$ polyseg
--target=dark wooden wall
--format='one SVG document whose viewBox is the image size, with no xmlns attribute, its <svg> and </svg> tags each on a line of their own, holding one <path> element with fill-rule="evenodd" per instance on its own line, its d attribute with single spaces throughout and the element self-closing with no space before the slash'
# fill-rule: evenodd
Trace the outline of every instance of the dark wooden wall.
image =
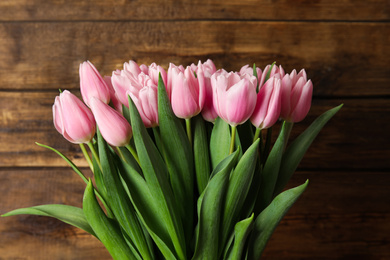
<svg viewBox="0 0 390 260">
<path fill-rule="evenodd" d="M 277 228 L 264 254 L 264 259 L 390 259 L 390 29 L 390 2 L 386 0 L 365 1 L 361 0 L 316 1 L 260 0 L 177 1 L 103 0 L 90 1 L 70 0 L 1 0 L 0 5 L 0 214 L 16 208 L 49 203 L 60 203 L 81 206 L 84 184 L 61 159 L 51 152 L 35 145 L 35 141 L 53 146 L 69 156 L 79 166 L 86 167 L 78 147 L 67 142 L 54 130 L 50 108 L 59 89 L 78 90 L 78 65 L 85 60 L 90 59 L 102 73 L 108 75 L 129 59 L 148 64 L 154 61 L 167 68 L 169 62 L 184 64 L 212 58 L 219 69 L 238 70 L 242 65 L 255 63 L 261 67 L 275 61 L 287 70 L 305 68 L 314 84 L 314 96 L 313 105 L 308 117 L 294 128 L 293 135 L 303 130 L 317 115 L 332 107 L 344 102 L 344 107 L 326 126 L 308 152 L 290 184 L 295 186 L 310 178 L 310 186 Z M 105 250 L 96 240 L 85 233 L 53 219 L 33 216 L 18 216 L 0 219 L 0 259 L 110 259 Z"/>
</svg>

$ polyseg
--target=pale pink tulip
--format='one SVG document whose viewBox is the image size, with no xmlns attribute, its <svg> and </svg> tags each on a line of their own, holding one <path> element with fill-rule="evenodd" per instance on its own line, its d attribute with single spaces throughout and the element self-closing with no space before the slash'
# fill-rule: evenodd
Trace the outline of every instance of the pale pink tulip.
<svg viewBox="0 0 390 260">
<path fill-rule="evenodd" d="M 59 133 L 60 133 L 69 141 L 73 143 L 87 143 L 92 140 L 96 130 L 96 125 L 95 120 L 92 113 L 84 103 L 73 94 L 66 90 L 55 98 L 54 104 L 52 108 L 53 112 L 53 119 L 55 127 Z"/>
<path fill-rule="evenodd" d="M 204 75 L 201 65 L 198 69 L 197 77 L 196 78 L 194 72 L 189 65 L 183 72 L 177 67 L 172 67 L 170 76 L 171 80 L 171 99 L 172 109 L 175 115 L 180 118 L 188 119 L 200 113 L 204 105 L 205 97 L 205 90 Z"/>
<path fill-rule="evenodd" d="M 273 67 L 272 65 L 267 65 L 263 71 L 261 76 L 259 84 L 259 88 L 264 85 L 266 76 L 267 76 L 268 72 L 272 66 L 272 69 L 270 73 L 269 78 L 270 78 L 275 75 L 279 74 L 280 79 L 281 79 L 285 76 L 285 72 L 281 65 L 277 66 L 276 67 L 276 63 Z"/>
<path fill-rule="evenodd" d="M 198 74 L 198 68 L 201 67 L 204 74 L 205 96 L 205 100 L 203 108 L 201 112 L 203 119 L 210 122 L 214 122 L 215 120 L 218 116 L 214 108 L 213 101 L 213 93 L 211 85 L 211 76 L 216 72 L 216 68 L 212 60 L 208 59 L 207 61 L 202 64 L 200 61 L 198 64 L 199 65 L 191 64 L 191 68 Z"/>
<path fill-rule="evenodd" d="M 256 79 L 254 76 L 246 75 L 240 76 L 239 73 L 233 72 L 227 72 L 224 70 L 219 70 L 211 76 L 211 83 L 213 90 L 213 99 L 214 107 L 219 117 L 231 125 L 234 126 L 241 124 L 248 120 L 252 114 L 256 105 Z"/>
<path fill-rule="evenodd" d="M 108 87 L 102 77 L 92 63 L 88 61 L 81 63 L 79 68 L 80 80 L 80 89 L 82 97 L 86 105 L 90 107 L 90 101 L 93 97 L 98 99 L 107 104 L 110 102 L 110 92 Z"/>
<path fill-rule="evenodd" d="M 171 100 L 172 85 L 173 73 L 175 70 L 175 74 L 179 74 L 177 73 L 182 72 L 184 73 L 185 69 L 182 65 L 178 66 L 177 66 L 172 63 L 170 63 L 167 74 L 167 82 L 166 86 L 167 94 L 170 100 Z"/>
<path fill-rule="evenodd" d="M 138 86 L 138 75 L 135 77 L 127 71 L 125 70 L 119 71 L 121 70 L 117 70 L 112 73 L 111 81 L 117 97 L 120 102 L 127 107 L 129 107 L 128 103 L 128 99 L 126 93 L 128 91 L 135 86 Z M 137 87 L 140 88 L 142 87 Z"/>
<path fill-rule="evenodd" d="M 247 64 L 248 65 L 245 65 L 240 69 L 239 74 L 242 75 L 249 74 L 247 75 L 254 76 L 253 73 L 253 67 L 252 67 Z M 262 77 L 262 73 L 263 74 L 261 69 L 257 67 L 256 68 L 257 78 L 257 82 L 260 83 Z"/>
<path fill-rule="evenodd" d="M 161 74 L 162 79 L 166 88 L 167 84 L 167 74 L 165 70 L 160 66 L 155 63 L 152 63 L 148 68 L 148 74 L 151 79 L 156 86 L 158 86 L 159 74 Z"/>
<path fill-rule="evenodd" d="M 128 145 L 132 136 L 132 129 L 130 125 L 126 119 L 117 111 L 108 105 L 104 103 L 98 99 L 92 97 L 91 102 L 91 109 L 95 117 L 96 122 L 103 137 L 110 145 L 118 147 Z"/>
<path fill-rule="evenodd" d="M 294 69 L 290 75 L 288 75 L 291 81 L 282 82 L 282 90 L 281 88 L 282 95 L 281 100 L 282 104 L 281 109 L 281 118 L 287 121 L 292 122 L 299 122 L 303 120 L 306 116 L 311 106 L 313 87 L 311 80 L 307 80 L 307 78 L 305 70 L 301 70 L 298 75 Z"/>
<path fill-rule="evenodd" d="M 139 84 L 143 87 L 141 89 L 131 88 L 131 90 L 127 91 L 126 96 L 129 94 L 136 106 L 139 113 L 144 124 L 146 128 L 158 126 L 158 108 L 157 91 L 157 87 L 149 76 L 141 72 L 138 76 L 139 80 Z"/>
<path fill-rule="evenodd" d="M 257 128 L 262 129 L 266 129 L 274 125 L 278 119 L 280 115 L 281 103 L 281 81 L 277 75 L 272 77 L 262 86 L 257 95 L 257 101 L 255 109 L 250 119 L 253 125 Z"/>
</svg>

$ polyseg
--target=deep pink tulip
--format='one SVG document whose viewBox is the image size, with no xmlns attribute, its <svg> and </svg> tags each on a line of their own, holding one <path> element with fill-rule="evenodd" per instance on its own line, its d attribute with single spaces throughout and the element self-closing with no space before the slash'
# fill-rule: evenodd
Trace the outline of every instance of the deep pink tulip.
<svg viewBox="0 0 390 260">
<path fill-rule="evenodd" d="M 292 122 L 299 122 L 303 120 L 306 116 L 311 106 L 313 87 L 311 80 L 307 80 L 307 78 L 305 70 L 301 70 L 298 75 L 294 69 L 291 74 L 285 76 L 289 76 L 290 81 L 282 82 L 282 90 L 281 88 L 282 95 L 281 100 L 282 104 L 281 111 L 281 118 L 287 121 Z"/>
<path fill-rule="evenodd" d="M 117 111 L 108 105 L 104 103 L 98 99 L 92 97 L 91 102 L 91 109 L 95 117 L 98 126 L 101 133 L 103 137 L 110 145 L 118 147 L 128 145 L 132 136 L 132 129 L 130 125 L 126 119 Z"/>
<path fill-rule="evenodd" d="M 280 115 L 281 105 L 281 81 L 278 76 L 272 77 L 262 86 L 257 95 L 257 101 L 255 109 L 250 119 L 253 125 L 257 128 L 261 129 L 265 129 L 270 127 L 274 125 L 278 119 Z"/>
<path fill-rule="evenodd" d="M 273 77 L 275 75 L 279 74 L 280 79 L 282 79 L 285 75 L 285 74 L 284 70 L 281 65 L 277 66 L 276 67 L 276 63 L 272 68 L 271 72 L 270 73 L 269 78 Z M 270 71 L 271 65 L 267 65 L 263 71 L 260 80 L 259 84 L 259 88 L 261 88 L 262 84 L 263 86 L 265 82 L 265 77 L 267 76 L 269 69 Z"/>
<path fill-rule="evenodd" d="M 202 64 L 200 61 L 198 64 L 199 65 L 191 64 L 191 68 L 198 74 L 198 69 L 201 65 L 204 75 L 205 95 L 205 100 L 203 108 L 201 112 L 203 119 L 210 122 L 214 122 L 215 120 L 218 116 L 214 108 L 213 101 L 213 93 L 211 85 L 211 76 L 216 72 L 216 68 L 212 60 L 208 59 L 207 61 Z"/>
<path fill-rule="evenodd" d="M 92 63 L 88 61 L 81 63 L 79 68 L 80 80 L 80 89 L 82 97 L 86 105 L 90 107 L 90 100 L 94 97 L 98 99 L 107 104 L 110 102 L 110 92 L 108 87 L 102 77 Z"/>
<path fill-rule="evenodd" d="M 139 80 L 139 84 L 143 87 L 141 89 L 131 88 L 131 90 L 127 91 L 126 96 L 129 94 L 136 106 L 139 113 L 144 124 L 146 128 L 158 126 L 158 106 L 157 91 L 157 87 L 149 76 L 141 72 L 138 76 Z"/>
<path fill-rule="evenodd" d="M 96 125 L 95 120 L 92 113 L 84 103 L 73 94 L 66 90 L 55 98 L 54 104 L 52 108 L 53 112 L 53 119 L 55 127 L 59 133 L 60 133 L 69 141 L 73 143 L 87 143 L 92 140 L 96 130 Z"/>
<path fill-rule="evenodd" d="M 189 65 L 183 72 L 182 70 L 177 67 L 172 67 L 170 77 L 171 75 L 171 99 L 172 109 L 175 115 L 180 118 L 188 119 L 200 113 L 204 105 L 205 97 L 205 90 L 204 75 L 201 65 L 198 69 L 196 78 L 194 72 Z"/>
<path fill-rule="evenodd" d="M 239 73 L 233 72 L 227 72 L 224 70 L 219 70 L 211 76 L 211 83 L 213 90 L 213 99 L 214 107 L 219 117 L 231 125 L 234 126 L 241 124 L 248 120 L 252 114 L 256 105 L 256 79 L 254 76 L 246 75 L 240 76 Z"/>
</svg>

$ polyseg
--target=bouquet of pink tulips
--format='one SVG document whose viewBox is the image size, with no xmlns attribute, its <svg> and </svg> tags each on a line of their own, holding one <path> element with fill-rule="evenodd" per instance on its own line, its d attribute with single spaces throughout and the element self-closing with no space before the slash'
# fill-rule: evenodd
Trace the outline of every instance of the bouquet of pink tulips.
<svg viewBox="0 0 390 260">
<path fill-rule="evenodd" d="M 304 70 L 285 73 L 282 67 L 274 64 L 266 66 L 264 70 L 246 65 L 237 72 L 228 72 L 222 69 L 217 70 L 211 60 L 185 67 L 170 64 L 168 71 L 157 65 L 138 65 L 132 61 L 124 64 L 123 70 L 115 70 L 111 76 L 102 77 L 89 61 L 80 65 L 80 85 L 83 102 L 66 89 L 55 98 L 53 113 L 55 128 L 70 142 L 79 144 L 94 175 L 94 184 L 84 176 L 81 170 L 64 155 L 53 148 L 39 144 L 54 151 L 64 158 L 86 184 L 82 208 L 57 204 L 18 209 L 3 215 L 32 214 L 53 217 L 82 229 L 99 239 L 115 259 L 259 259 L 272 233 L 282 218 L 306 188 L 308 181 L 295 188 L 283 191 L 311 143 L 328 120 L 340 109 L 341 105 L 322 114 L 302 133 L 287 146 L 293 124 L 304 119 L 310 109 L 313 87 Z M 276 140 L 272 144 L 271 129 L 280 120 L 280 131 Z"/>
</svg>

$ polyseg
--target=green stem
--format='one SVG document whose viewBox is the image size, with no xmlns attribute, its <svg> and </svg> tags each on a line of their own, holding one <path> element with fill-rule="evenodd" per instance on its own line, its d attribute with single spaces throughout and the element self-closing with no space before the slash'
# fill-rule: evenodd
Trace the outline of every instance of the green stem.
<svg viewBox="0 0 390 260">
<path fill-rule="evenodd" d="M 97 152 L 92 143 L 93 142 L 89 142 L 87 143 L 96 161 L 99 166 L 99 167 L 102 172 L 103 173 L 99 157 Z"/>
<path fill-rule="evenodd" d="M 129 144 L 128 143 L 125 147 L 128 149 L 133 156 L 135 160 L 136 160 L 139 165 L 141 165 L 139 159 L 139 158 L 135 149 Z"/>
<path fill-rule="evenodd" d="M 185 119 L 186 125 L 187 135 L 191 146 L 192 148 L 192 138 L 191 123 L 191 118 L 187 119 Z"/>
<path fill-rule="evenodd" d="M 93 173 L 94 170 L 93 169 L 93 164 L 91 159 L 86 149 L 84 144 L 82 143 L 80 143 L 80 147 L 87 162 L 89 166 Z"/>
<path fill-rule="evenodd" d="M 256 128 L 256 131 L 253 139 L 253 143 L 259 138 L 261 131 L 261 129 L 260 128 Z"/>
<path fill-rule="evenodd" d="M 119 147 L 116 147 L 119 157 L 124 161 L 127 162 L 127 161 L 124 155 L 123 154 L 123 153 L 120 149 Z"/>
<path fill-rule="evenodd" d="M 236 126 L 231 126 L 231 130 L 232 130 L 231 134 L 231 138 L 230 147 L 229 154 L 232 154 L 234 150 L 235 142 L 236 130 Z"/>
</svg>

